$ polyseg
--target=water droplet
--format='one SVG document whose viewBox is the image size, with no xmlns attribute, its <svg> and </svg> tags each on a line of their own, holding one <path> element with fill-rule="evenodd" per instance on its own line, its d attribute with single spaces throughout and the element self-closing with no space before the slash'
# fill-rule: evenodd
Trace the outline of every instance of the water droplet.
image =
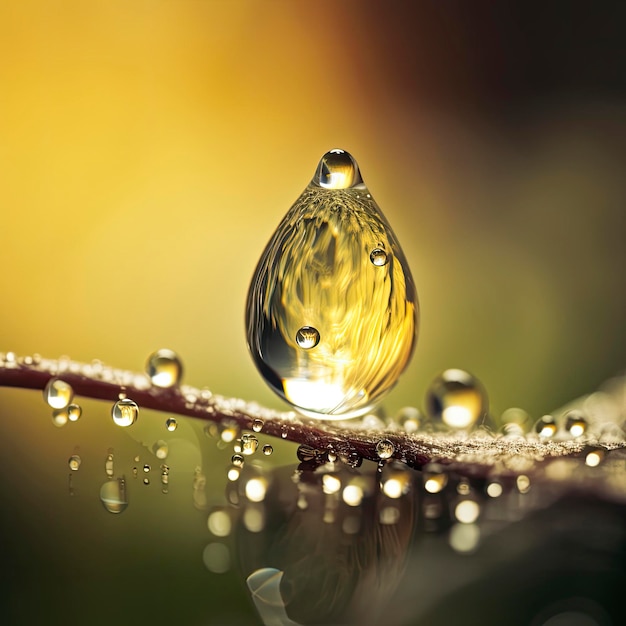
<svg viewBox="0 0 626 626">
<path fill-rule="evenodd" d="M 170 418 L 166 420 L 166 427 L 168 431 L 172 432 L 176 430 L 178 425 L 177 420 L 174 418 Z"/>
<path fill-rule="evenodd" d="M 570 411 L 565 416 L 565 428 L 570 435 L 575 438 L 580 437 L 585 434 L 588 426 L 587 420 L 581 412 L 577 411 Z"/>
<path fill-rule="evenodd" d="M 254 419 L 252 425 L 252 430 L 257 433 L 261 432 L 262 429 L 264 424 L 263 420 L 259 419 Z"/>
<path fill-rule="evenodd" d="M 147 477 L 146 476 L 143 480 L 144 485 L 149 485 L 150 483 L 150 479 Z"/>
<path fill-rule="evenodd" d="M 54 409 L 64 409 L 70 404 L 73 398 L 73 389 L 69 384 L 62 380 L 57 378 L 51 378 L 46 385 L 43 392 L 44 398 L 49 406 Z"/>
<path fill-rule="evenodd" d="M 231 461 L 234 466 L 238 467 L 242 467 L 244 464 L 244 457 L 240 454 L 235 454 L 231 457 Z"/>
<path fill-rule="evenodd" d="M 69 421 L 74 422 L 78 421 L 82 414 L 82 408 L 77 404 L 70 404 L 67 408 L 67 413 Z"/>
<path fill-rule="evenodd" d="M 374 248 L 370 254 L 370 260 L 372 264 L 378 267 L 381 267 L 387 264 L 388 260 L 387 253 L 380 248 Z"/>
<path fill-rule="evenodd" d="M 555 435 L 557 431 L 557 425 L 555 419 L 550 415 L 544 415 L 536 421 L 534 429 L 536 433 L 542 438 L 549 438 Z"/>
<path fill-rule="evenodd" d="M 243 434 L 241 440 L 241 450 L 244 455 L 252 455 L 257 451 L 259 443 L 257 437 L 251 434 Z"/>
<path fill-rule="evenodd" d="M 266 456 L 270 456 L 273 452 L 273 447 L 269 444 L 265 444 L 262 449 L 263 454 Z"/>
<path fill-rule="evenodd" d="M 114 456 L 112 452 L 109 452 L 105 460 L 105 474 L 111 479 L 114 475 Z"/>
<path fill-rule="evenodd" d="M 476 423 L 485 418 L 487 409 L 487 400 L 486 393 L 481 383 L 474 377 L 466 371 L 458 369 L 447 369 L 432 382 L 426 396 L 426 412 L 433 421 L 438 421 L 450 428 L 457 430 L 467 430 L 473 427 Z"/>
<path fill-rule="evenodd" d="M 135 423 L 138 417 L 138 405 L 133 401 L 127 398 L 116 401 L 112 408 L 111 414 L 115 424 L 121 427 L 128 427 Z"/>
<path fill-rule="evenodd" d="M 183 368 L 181 361 L 176 353 L 167 349 L 160 349 L 150 355 L 146 363 L 146 372 L 153 385 L 163 388 L 167 388 L 175 386 L 179 384 L 182 378 Z"/>
<path fill-rule="evenodd" d="M 376 445 L 376 452 L 381 459 L 390 459 L 396 449 L 393 443 L 387 439 L 384 439 L 379 441 Z"/>
<path fill-rule="evenodd" d="M 143 469 L 144 472 L 147 473 L 151 471 L 151 466 L 148 464 L 144 464 Z"/>
<path fill-rule="evenodd" d="M 122 513 L 127 507 L 128 503 L 126 491 L 126 484 L 124 478 L 119 478 L 115 480 L 109 480 L 104 483 L 100 490 L 100 499 L 107 511 L 114 514 Z"/>
<path fill-rule="evenodd" d="M 60 409 L 52 411 L 52 421 L 54 425 L 58 427 L 62 427 L 66 425 L 68 421 L 68 413 L 67 409 Z"/>
<path fill-rule="evenodd" d="M 68 463 L 69 467 L 72 471 L 77 471 L 79 468 L 81 464 L 82 460 L 80 456 L 75 454 L 68 459 Z"/>
<path fill-rule="evenodd" d="M 412 278 L 404 255 L 393 232 L 363 183 L 356 162 L 347 152 L 335 151 L 325 154 L 312 181 L 281 222 L 265 250 L 257 267 L 248 294 L 246 317 L 248 344 L 257 368 L 274 391 L 306 415 L 324 419 L 341 419 L 363 415 L 390 390 L 408 363 L 413 350 L 417 325 L 417 300 Z M 384 272 L 374 265 L 370 257 L 374 247 L 386 251 L 388 269 Z"/>
<path fill-rule="evenodd" d="M 305 463 L 313 461 L 317 459 L 319 454 L 319 451 L 312 447 L 305 444 L 301 444 L 298 448 L 296 453 L 299 460 Z"/>
<path fill-rule="evenodd" d="M 155 456 L 159 459 L 163 460 L 163 459 L 167 458 L 169 451 L 169 447 L 167 442 L 163 440 L 158 440 L 153 446 L 153 452 Z"/>
</svg>

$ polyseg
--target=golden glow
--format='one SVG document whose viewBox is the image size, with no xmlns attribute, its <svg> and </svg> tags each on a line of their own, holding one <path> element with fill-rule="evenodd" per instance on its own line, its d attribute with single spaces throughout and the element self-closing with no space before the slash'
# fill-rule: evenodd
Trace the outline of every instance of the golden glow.
<svg viewBox="0 0 626 626">
<path fill-rule="evenodd" d="M 331 474 L 324 474 L 322 478 L 322 486 L 324 494 L 333 494 L 338 492 L 341 488 L 341 480 L 337 477 Z"/>
<path fill-rule="evenodd" d="M 222 510 L 215 510 L 209 516 L 207 522 L 208 530 L 214 535 L 218 537 L 226 537 L 231 533 L 232 525 L 230 517 L 226 511 Z"/>
<path fill-rule="evenodd" d="M 487 487 L 486 491 L 488 496 L 493 497 L 491 498 L 496 498 L 501 496 L 503 492 L 503 488 L 501 484 L 496 482 L 491 482 Z"/>
<path fill-rule="evenodd" d="M 459 429 L 463 429 L 467 428 L 473 424 L 476 418 L 476 413 L 468 408 L 469 407 L 458 405 L 445 407 L 442 413 L 442 419 L 444 423 L 452 428 Z"/>
<path fill-rule="evenodd" d="M 480 512 L 480 506 L 476 501 L 467 499 L 469 500 L 463 500 L 456 505 L 455 510 L 455 516 L 458 521 L 464 524 L 472 524 L 478 519 Z"/>
<path fill-rule="evenodd" d="M 362 501 L 363 497 L 363 491 L 359 485 L 352 484 L 345 487 L 342 493 L 343 500 L 347 505 L 355 507 L 360 505 Z"/>
<path fill-rule="evenodd" d="M 261 502 L 265 499 L 267 488 L 267 481 L 261 477 L 256 478 L 252 478 L 248 480 L 245 486 L 245 494 L 249 501 L 257 503 Z"/>
</svg>

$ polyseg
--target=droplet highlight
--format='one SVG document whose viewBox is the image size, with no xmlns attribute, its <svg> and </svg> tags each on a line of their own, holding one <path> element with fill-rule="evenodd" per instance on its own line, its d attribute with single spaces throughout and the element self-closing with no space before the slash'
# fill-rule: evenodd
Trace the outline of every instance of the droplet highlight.
<svg viewBox="0 0 626 626">
<path fill-rule="evenodd" d="M 241 450 L 244 455 L 252 455 L 257 451 L 259 444 L 257 437 L 251 434 L 243 434 L 241 440 Z"/>
<path fill-rule="evenodd" d="M 578 411 L 571 411 L 565 415 L 565 429 L 572 437 L 577 438 L 582 436 L 586 433 L 588 426 L 588 422 L 582 413 Z"/>
<path fill-rule="evenodd" d="M 69 404 L 67 408 L 67 412 L 69 421 L 74 422 L 78 421 L 82 414 L 82 408 L 77 404 Z"/>
<path fill-rule="evenodd" d="M 303 414 L 323 419 L 342 419 L 364 415 L 391 389 L 408 363 L 414 347 L 418 318 L 417 297 L 408 265 L 396 237 L 363 182 L 356 161 L 346 151 L 336 150 L 324 155 L 311 182 L 281 222 L 266 248 L 256 269 L 249 289 L 246 312 L 248 346 L 256 366 L 271 388 Z M 371 254 L 378 249 L 385 253 L 387 269 L 383 271 L 376 265 L 383 257 Z"/>
<path fill-rule="evenodd" d="M 146 364 L 146 373 L 153 385 L 162 388 L 169 388 L 180 384 L 182 378 L 183 370 L 182 362 L 178 356 L 174 351 L 167 349 L 161 349 L 149 355 Z"/>
<path fill-rule="evenodd" d="M 382 267 L 388 263 L 388 258 L 386 252 L 380 248 L 374 248 L 370 254 L 370 260 L 373 265 L 378 267 Z"/>
<path fill-rule="evenodd" d="M 70 456 L 69 460 L 68 458 L 68 463 L 70 470 L 74 471 L 78 471 L 82 462 L 82 460 L 80 456 L 75 454 L 75 455 Z"/>
<path fill-rule="evenodd" d="M 395 447 L 393 443 L 387 439 L 384 439 L 379 441 L 376 445 L 376 452 L 380 459 L 387 459 L 391 458 L 395 450 Z"/>
<path fill-rule="evenodd" d="M 262 451 L 265 456 L 269 456 L 273 454 L 273 449 L 272 445 L 268 444 L 265 444 L 262 449 Z"/>
<path fill-rule="evenodd" d="M 462 369 L 447 369 L 432 382 L 426 396 L 426 411 L 431 420 L 438 422 L 453 430 L 468 430 L 486 417 L 487 409 L 487 396 L 482 384 L 472 375 Z"/>
<path fill-rule="evenodd" d="M 128 398 L 118 400 L 113 406 L 111 412 L 114 423 L 121 427 L 128 427 L 135 423 L 138 417 L 138 406 L 135 402 Z"/>
<path fill-rule="evenodd" d="M 553 416 L 549 415 L 543 415 L 535 424 L 535 431 L 539 436 L 541 438 L 548 438 L 553 437 L 556 433 L 558 429 L 557 424 Z"/>
<path fill-rule="evenodd" d="M 177 429 L 178 425 L 177 420 L 174 418 L 170 418 L 166 420 L 166 428 L 169 432 L 173 432 Z"/>
<path fill-rule="evenodd" d="M 46 385 L 43 392 L 44 398 L 49 406 L 54 409 L 65 409 L 72 401 L 74 393 L 71 385 L 58 378 L 51 378 Z"/>
</svg>

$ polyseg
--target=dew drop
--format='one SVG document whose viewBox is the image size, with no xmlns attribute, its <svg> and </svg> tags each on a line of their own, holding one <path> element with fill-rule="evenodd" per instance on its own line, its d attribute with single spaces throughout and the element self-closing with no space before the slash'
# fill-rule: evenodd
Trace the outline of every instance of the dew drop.
<svg viewBox="0 0 626 626">
<path fill-rule="evenodd" d="M 115 424 L 121 427 L 126 427 L 130 426 L 136 422 L 138 415 L 138 405 L 130 399 L 126 398 L 117 401 L 112 408 L 111 414 Z"/>
<path fill-rule="evenodd" d="M 273 451 L 273 447 L 269 444 L 265 444 L 262 449 L 262 451 L 265 456 L 269 456 L 272 455 Z"/>
<path fill-rule="evenodd" d="M 416 335 L 418 304 L 410 270 L 395 235 L 364 185 L 356 162 L 346 151 L 336 150 L 323 155 L 313 179 L 279 225 L 262 255 L 251 282 L 247 300 L 246 321 L 248 344 L 255 365 L 273 390 L 303 414 L 322 419 L 341 419 L 365 415 L 393 386 L 411 358 Z M 381 272 L 370 257 L 375 247 L 386 253 L 389 270 Z"/>
<path fill-rule="evenodd" d="M 82 460 L 80 456 L 75 454 L 69 457 L 68 462 L 69 468 L 73 471 L 77 471 L 80 467 Z"/>
<path fill-rule="evenodd" d="M 257 433 L 261 432 L 262 429 L 264 424 L 263 420 L 259 419 L 254 419 L 252 425 L 252 430 Z"/>
<path fill-rule="evenodd" d="M 145 473 L 149 473 L 151 470 L 151 466 L 148 464 L 144 464 L 143 469 L 143 470 Z"/>
<path fill-rule="evenodd" d="M 150 483 L 150 479 L 147 477 L 146 476 L 143 480 L 143 484 L 145 485 L 149 485 Z"/>
<path fill-rule="evenodd" d="M 44 398 L 49 406 L 54 409 L 64 409 L 70 404 L 73 398 L 73 390 L 71 386 L 63 380 L 56 378 L 51 378 L 46 385 L 43 392 Z"/>
<path fill-rule="evenodd" d="M 318 450 L 312 447 L 305 444 L 301 444 L 298 448 L 296 452 L 297 458 L 301 461 L 305 463 L 313 461 L 317 459 L 319 454 Z"/>
<path fill-rule="evenodd" d="M 478 519 L 480 512 L 480 506 L 475 500 L 467 499 L 458 503 L 455 508 L 455 516 L 458 521 L 464 524 L 473 524 Z"/>
<path fill-rule="evenodd" d="M 486 417 L 487 409 L 487 396 L 482 384 L 472 375 L 462 369 L 447 369 L 431 383 L 426 396 L 426 411 L 430 419 L 454 430 L 469 430 Z"/>
<path fill-rule="evenodd" d="M 259 444 L 257 437 L 251 434 L 243 434 L 241 440 L 242 455 L 252 455 L 257 451 Z"/>
<path fill-rule="evenodd" d="M 538 419 L 535 424 L 534 431 L 538 434 L 540 438 L 549 438 L 555 435 L 557 431 L 557 425 L 555 419 L 550 415 L 545 415 Z"/>
<path fill-rule="evenodd" d="M 585 434 L 587 430 L 588 424 L 586 419 L 582 413 L 578 411 L 570 411 L 565 416 L 565 430 L 573 437 L 578 438 Z"/>
<path fill-rule="evenodd" d="M 303 326 L 297 331 L 296 336 L 296 342 L 300 348 L 308 350 L 311 349 L 318 345 L 320 339 L 320 335 L 318 331 L 313 327 L 307 326 Z"/>
<path fill-rule="evenodd" d="M 388 260 L 387 253 L 380 248 L 374 248 L 370 254 L 370 261 L 374 266 L 381 267 L 387 264 Z"/>
<path fill-rule="evenodd" d="M 175 431 L 177 428 L 178 424 L 176 419 L 174 418 L 170 418 L 166 420 L 166 429 L 171 432 Z"/>
<path fill-rule="evenodd" d="M 66 425 L 69 418 L 67 409 L 60 409 L 52 411 L 52 421 L 54 425 L 58 427 L 62 427 Z"/>
<path fill-rule="evenodd" d="M 231 459 L 232 464 L 236 467 L 243 467 L 244 463 L 244 457 L 240 454 L 234 454 Z"/>
<path fill-rule="evenodd" d="M 393 443 L 387 439 L 384 439 L 379 441 L 376 445 L 376 452 L 380 459 L 387 459 L 391 458 L 395 450 L 395 447 Z"/>
<path fill-rule="evenodd" d="M 100 499 L 106 510 L 111 513 L 116 514 L 122 513 L 128 507 L 128 501 L 126 491 L 126 484 L 124 478 L 119 478 L 115 480 L 109 480 L 104 483 L 100 490 Z"/>
<path fill-rule="evenodd" d="M 70 404 L 67 408 L 67 413 L 69 421 L 74 422 L 78 421 L 82 414 L 82 408 L 77 404 Z"/>
<path fill-rule="evenodd" d="M 171 350 L 167 349 L 160 349 L 150 355 L 147 360 L 145 370 L 153 385 L 162 388 L 167 388 L 175 386 L 179 384 L 182 378 L 183 368 L 182 363 L 177 354 Z"/>
<path fill-rule="evenodd" d="M 524 494 L 528 493 L 531 487 L 531 483 L 529 477 L 525 475 L 519 475 L 516 480 L 516 485 L 520 494 Z"/>
</svg>

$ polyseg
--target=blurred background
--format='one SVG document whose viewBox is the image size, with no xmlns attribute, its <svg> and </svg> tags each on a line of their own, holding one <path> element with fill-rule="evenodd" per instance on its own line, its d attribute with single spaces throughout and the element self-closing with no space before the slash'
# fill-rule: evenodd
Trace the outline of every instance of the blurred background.
<svg viewBox="0 0 626 626">
<path fill-rule="evenodd" d="M 367 185 L 396 232 L 412 268 L 422 310 L 419 340 L 412 364 L 384 404 L 387 411 L 421 403 L 430 380 L 445 367 L 464 367 L 483 381 L 495 416 L 516 405 L 537 417 L 592 389 L 625 367 L 626 329 L 625 251 L 626 55 L 621 29 L 625 11 L 621 3 L 409 3 L 345 0 L 310 3 L 275 0 L 45 2 L 8 0 L 0 4 L 0 350 L 102 362 L 140 371 L 149 352 L 164 346 L 179 352 L 186 366 L 186 382 L 279 408 L 284 406 L 263 383 L 246 352 L 242 312 L 250 277 L 270 234 L 310 180 L 322 153 L 343 147 L 356 157 Z M 9 592 L 27 607 L 34 587 L 44 590 L 57 571 L 49 607 L 90 545 L 112 524 L 96 499 L 93 520 L 79 505 L 67 512 L 66 460 L 75 445 L 92 446 L 99 470 L 106 448 L 141 445 L 140 439 L 114 429 L 102 404 L 86 402 L 84 415 L 73 431 L 51 427 L 38 394 L 1 390 L 0 409 L 8 466 L 18 468 L 20 479 L 3 483 L 5 537 L 19 537 L 8 559 L 21 573 Z M 115 614 L 111 577 L 124 587 L 126 564 L 115 575 L 108 560 L 102 575 L 102 602 Z M 133 570 L 137 582 L 148 565 L 162 562 L 150 544 Z M 169 508 L 170 538 L 185 524 L 200 524 Z M 205 580 L 189 574 L 191 605 L 206 592 Z M 128 544 L 111 539 L 106 555 L 127 555 Z M 159 535 L 142 511 L 136 523 Z M 209 576 L 193 549 L 188 562 Z M 159 598 L 171 581 L 164 569 Z M 164 552 L 181 555 L 185 552 L 174 543 Z M 38 567 L 46 584 L 32 584 Z M 79 548 L 68 539 L 76 535 L 85 541 Z M 33 547 L 25 567 L 24 545 Z M 23 623 L 15 610 L 10 623 Z M 152 619 L 165 609 L 153 606 Z"/>
</svg>

